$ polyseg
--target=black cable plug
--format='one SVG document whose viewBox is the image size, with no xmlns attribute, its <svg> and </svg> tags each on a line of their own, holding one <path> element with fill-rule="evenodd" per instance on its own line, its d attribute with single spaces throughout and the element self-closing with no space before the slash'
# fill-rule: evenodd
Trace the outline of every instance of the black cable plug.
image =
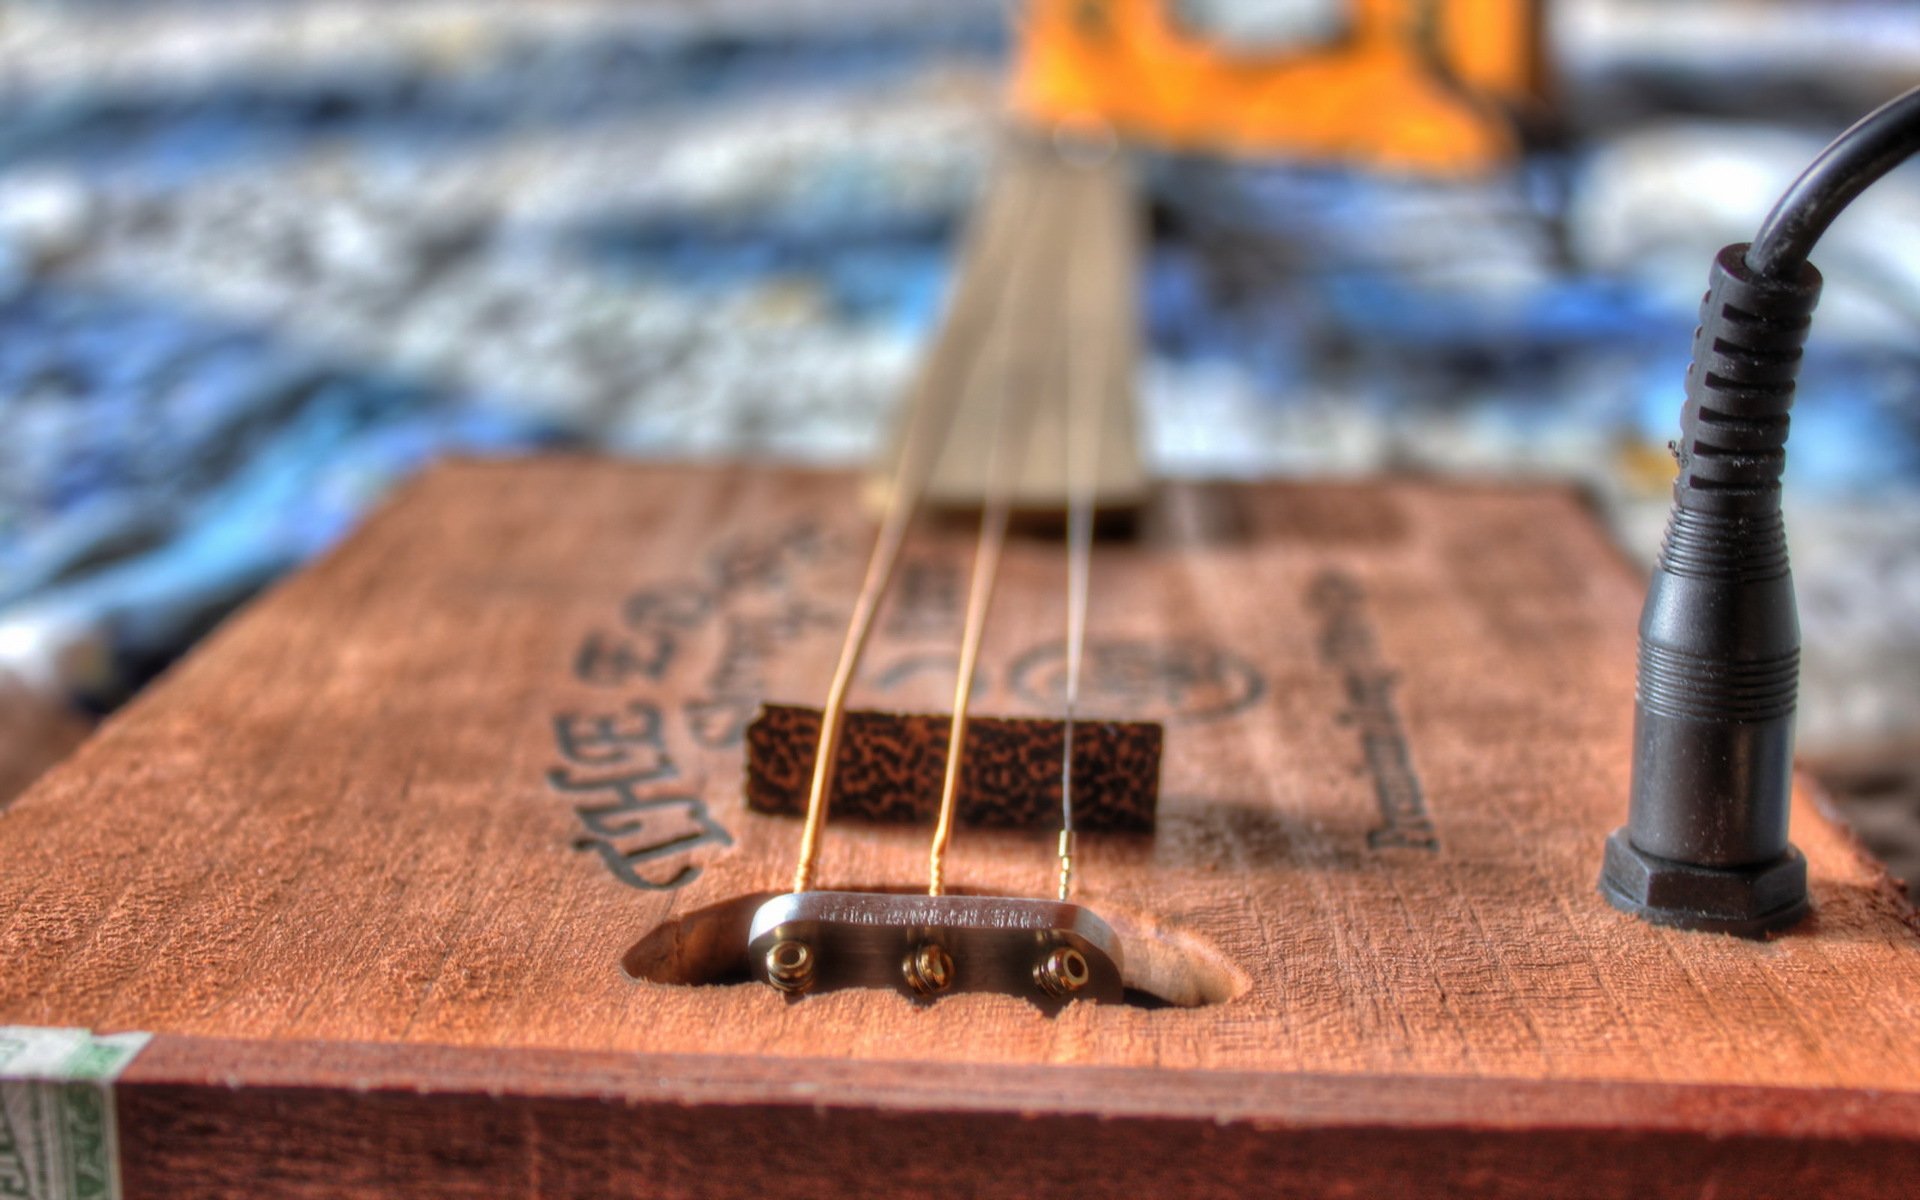
<svg viewBox="0 0 1920 1200">
<path fill-rule="evenodd" d="M 1822 283 L 1806 254 L 1840 210 L 1871 183 L 1920 148 L 1920 87 L 1877 109 L 1829 145 L 1775 207 L 1753 245 L 1726 246 L 1714 260 L 1688 373 L 1672 513 L 1641 619 L 1629 822 L 1607 840 L 1599 887 L 1612 904 L 1655 923 L 1756 937 L 1787 927 L 1809 911 L 1805 860 L 1787 839 L 1800 640 L 1780 499 L 1789 416 L 1804 343 Z"/>
<path fill-rule="evenodd" d="M 1687 381 L 1672 514 L 1641 619 L 1630 822 L 1607 842 L 1601 887 L 1613 904 L 1662 924 L 1756 936 L 1796 921 L 1807 909 L 1805 861 L 1786 839 L 1800 639 L 1780 502 L 1789 406 L 1821 277 L 1807 264 L 1789 285 L 1755 277 L 1744 261 L 1746 245 L 1725 247 L 1713 264 Z"/>
</svg>

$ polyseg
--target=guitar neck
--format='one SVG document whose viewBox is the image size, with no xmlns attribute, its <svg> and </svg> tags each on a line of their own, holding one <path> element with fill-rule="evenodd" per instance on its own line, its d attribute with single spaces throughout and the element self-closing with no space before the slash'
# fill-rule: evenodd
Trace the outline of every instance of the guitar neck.
<svg viewBox="0 0 1920 1200">
<path fill-rule="evenodd" d="M 1075 420 L 1084 420 L 1098 442 L 1091 474 L 1092 501 L 1103 511 L 1137 508 L 1147 493 L 1134 385 L 1138 349 L 1136 197 L 1127 162 L 1119 152 L 1061 150 L 1050 143 L 1009 137 L 963 241 L 947 311 L 908 396 L 895 430 L 876 462 L 868 494 L 882 498 L 898 475 L 907 431 L 916 419 L 932 420 L 945 431 L 926 482 L 926 503 L 937 509 L 977 508 L 987 495 L 998 396 L 1015 396 L 1025 426 L 1011 494 L 1016 511 L 1062 512 L 1071 494 L 1070 432 Z"/>
</svg>

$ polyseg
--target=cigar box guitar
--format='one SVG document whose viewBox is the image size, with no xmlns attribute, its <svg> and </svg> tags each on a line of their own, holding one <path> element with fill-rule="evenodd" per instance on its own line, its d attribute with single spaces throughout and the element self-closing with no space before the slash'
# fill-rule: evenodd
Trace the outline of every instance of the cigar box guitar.
<svg viewBox="0 0 1920 1200">
<path fill-rule="evenodd" d="M 1663 930 L 1611 908 L 1594 886 L 1599 849 L 1625 807 L 1640 577 L 1568 490 L 1461 482 L 1151 483 L 1131 446 L 1131 212 L 1117 162 L 1017 157 L 983 208 L 947 322 L 878 482 L 848 472 L 551 458 L 435 469 L 330 556 L 238 616 L 0 817 L 0 1184 L 30 1195 L 214 1196 L 1473 1195 L 1899 1195 L 1920 1177 L 1920 926 L 1899 890 L 1801 786 L 1793 813 L 1815 915 L 1772 941 Z"/>
</svg>

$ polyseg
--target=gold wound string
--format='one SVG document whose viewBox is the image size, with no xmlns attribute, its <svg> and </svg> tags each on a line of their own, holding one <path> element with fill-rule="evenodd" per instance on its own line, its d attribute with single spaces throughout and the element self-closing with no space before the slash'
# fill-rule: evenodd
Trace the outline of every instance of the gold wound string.
<svg viewBox="0 0 1920 1200">
<path fill-rule="evenodd" d="M 858 671 L 880 603 L 889 586 L 957 402 L 930 402 L 923 376 L 921 392 L 913 406 L 898 466 L 888 490 L 883 516 L 838 657 L 822 714 L 821 731 L 813 766 L 804 825 L 792 891 L 809 891 L 816 868 L 845 718 L 847 694 Z M 992 207 L 975 232 L 974 252 L 999 260 L 1025 227 L 1032 196 L 1023 193 Z M 971 398 L 981 372 L 971 369 L 962 402 Z M 954 297 L 954 320 L 968 308 L 966 296 Z M 996 339 L 1003 321 L 996 316 L 988 341 Z M 1005 277 L 1005 268 L 992 272 L 988 278 Z"/>
<path fill-rule="evenodd" d="M 1008 409 L 1017 406 L 1022 419 L 1033 410 L 1014 395 L 1017 383 L 1007 361 L 1017 305 L 1005 297 L 993 329 L 990 359 L 1000 368 L 995 374 L 999 382 L 988 452 L 987 491 L 978 532 L 952 704 L 947 751 L 937 820 L 929 855 L 929 895 L 944 895 L 945 858 L 951 841 L 964 758 L 964 744 L 968 712 L 978 660 L 1010 519 L 1014 488 L 1024 461 L 1026 419 L 1008 420 Z M 1029 253 L 1029 262 L 1041 256 Z"/>
<path fill-rule="evenodd" d="M 1049 240 L 1066 232 L 1035 221 L 1028 236 L 1036 242 L 1018 262 L 1019 270 L 1009 271 L 1009 288 L 1002 298 L 985 359 L 995 363 L 998 386 L 988 452 L 987 489 L 976 546 L 955 686 L 938 816 L 928 858 L 929 896 L 944 895 L 946 859 L 955 823 L 969 707 L 978 660 L 1007 533 L 1016 485 L 1025 466 L 1026 435 L 1036 406 L 1017 393 L 1024 387 L 1048 384 L 1013 369 L 1011 350 L 1022 300 L 1042 292 L 1033 276 L 1049 265 L 1044 250 Z"/>
<path fill-rule="evenodd" d="M 953 701 L 947 752 L 938 817 L 929 856 L 929 895 L 938 896 L 944 893 L 945 856 L 951 840 L 963 754 L 968 709 L 980 647 L 1007 532 L 1011 501 L 1000 479 L 1001 461 L 1012 456 L 997 435 L 990 454 L 996 460 L 989 474 L 995 487 L 983 513 L 973 569 Z M 1004 403 L 995 419 L 996 427 L 1004 422 Z"/>
<path fill-rule="evenodd" d="M 909 488 L 902 477 L 889 490 L 885 512 L 835 668 L 823 711 L 820 737 L 815 758 L 798 861 L 793 878 L 793 892 L 808 891 L 816 864 L 840 739 L 844 726 L 845 700 L 868 641 L 876 611 L 890 581 L 919 498 L 919 488 Z M 917 433 L 921 415 L 917 413 L 910 439 Z"/>
</svg>

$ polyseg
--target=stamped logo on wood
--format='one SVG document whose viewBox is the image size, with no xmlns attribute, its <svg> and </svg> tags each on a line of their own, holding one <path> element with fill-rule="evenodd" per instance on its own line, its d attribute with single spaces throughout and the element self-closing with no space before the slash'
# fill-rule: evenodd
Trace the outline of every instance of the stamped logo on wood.
<svg viewBox="0 0 1920 1200">
<path fill-rule="evenodd" d="M 819 523 L 803 519 L 769 533 L 727 538 L 692 574 L 642 588 L 626 596 L 607 622 L 584 633 L 570 661 L 572 681 L 595 700 L 562 708 L 550 715 L 555 764 L 547 771 L 547 788 L 571 804 L 577 821 L 573 846 L 599 857 L 614 878 L 637 889 L 662 890 L 686 887 L 701 875 L 703 851 L 732 845 L 732 833 L 714 816 L 675 746 L 719 751 L 737 748 L 766 691 L 767 666 L 786 644 L 805 636 L 835 637 L 841 618 L 807 600 L 800 578 L 843 552 Z M 693 654 L 695 643 L 718 646 L 712 653 Z"/>
<path fill-rule="evenodd" d="M 1393 694 L 1399 676 L 1384 661 L 1361 583 L 1350 576 L 1332 569 L 1317 576 L 1309 589 L 1308 602 L 1321 618 L 1319 649 L 1322 662 L 1340 674 L 1347 705 L 1340 719 L 1358 732 L 1367 773 L 1372 779 L 1382 824 L 1366 836 L 1370 848 L 1398 847 L 1431 851 L 1439 849 L 1439 840 Z"/>
</svg>

